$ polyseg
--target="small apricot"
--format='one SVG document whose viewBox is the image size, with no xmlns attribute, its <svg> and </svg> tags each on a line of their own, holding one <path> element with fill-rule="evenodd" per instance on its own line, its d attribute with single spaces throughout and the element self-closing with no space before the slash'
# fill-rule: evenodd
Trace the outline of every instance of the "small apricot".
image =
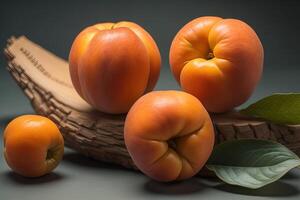
<svg viewBox="0 0 300 200">
<path fill-rule="evenodd" d="M 64 140 L 56 124 L 49 119 L 45 117 L 37 115 L 24 115 L 16 118 L 8 124 L 4 132 L 4 156 L 8 165 L 12 170 L 21 175 L 27 177 L 38 177 L 50 173 L 59 163 L 63 156 L 64 150 Z"/>
</svg>

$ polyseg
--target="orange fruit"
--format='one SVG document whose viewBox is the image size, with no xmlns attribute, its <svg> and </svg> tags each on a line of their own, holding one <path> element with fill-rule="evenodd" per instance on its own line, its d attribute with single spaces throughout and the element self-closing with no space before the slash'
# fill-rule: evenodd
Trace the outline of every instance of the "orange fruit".
<svg viewBox="0 0 300 200">
<path fill-rule="evenodd" d="M 64 140 L 56 124 L 49 119 L 45 117 L 37 115 L 24 115 L 16 118 L 8 124 L 4 132 L 4 156 L 9 167 L 18 174 L 28 177 L 36 177 L 44 175 L 52 171 L 59 163 L 63 156 L 64 148 Z"/>
</svg>

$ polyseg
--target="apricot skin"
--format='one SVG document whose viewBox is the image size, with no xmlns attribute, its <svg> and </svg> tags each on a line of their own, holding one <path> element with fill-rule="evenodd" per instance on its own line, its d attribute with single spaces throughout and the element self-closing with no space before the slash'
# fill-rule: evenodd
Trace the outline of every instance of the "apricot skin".
<svg viewBox="0 0 300 200">
<path fill-rule="evenodd" d="M 50 173 L 59 163 L 63 156 L 64 148 L 64 140 L 57 126 L 48 118 L 36 115 L 23 115 L 12 120 L 7 126 L 4 132 L 4 156 L 9 167 L 15 172 L 26 177 L 38 177 Z"/>
<path fill-rule="evenodd" d="M 264 54 L 263 47 L 257 35 L 251 27 L 242 21 L 234 19 L 224 19 L 217 17 L 199 17 L 186 24 L 176 35 L 171 45 L 169 59 L 173 75 L 181 86 L 183 90 L 197 97 L 209 112 L 226 112 L 243 103 L 249 98 L 260 80 L 263 68 L 263 62 Z"/>
<path fill-rule="evenodd" d="M 87 27 L 76 37 L 72 45 L 69 56 L 69 65 L 72 82 L 79 95 L 91 105 L 100 111 L 113 114 L 126 113 L 136 100 L 145 93 L 150 91 L 154 88 L 159 76 L 161 61 L 160 54 L 155 42 L 148 32 L 147 32 L 140 26 L 132 22 L 124 22 L 114 23 L 102 23 Z"/>
<path fill-rule="evenodd" d="M 144 173 L 155 180 L 167 182 L 168 181 L 181 180 L 189 178 L 196 174 L 204 166 L 212 151 L 214 143 L 214 129 L 210 118 L 207 112 L 198 99 L 187 93 L 179 91 L 155 91 L 142 96 L 131 108 L 126 118 L 124 132 L 125 143 L 131 157 L 138 168 Z"/>
</svg>

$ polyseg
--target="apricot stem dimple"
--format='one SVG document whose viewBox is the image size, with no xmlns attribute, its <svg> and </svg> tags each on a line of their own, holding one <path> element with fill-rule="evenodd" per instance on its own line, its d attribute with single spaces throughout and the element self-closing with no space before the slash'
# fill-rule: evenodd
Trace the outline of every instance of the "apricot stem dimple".
<svg viewBox="0 0 300 200">
<path fill-rule="evenodd" d="M 110 30 L 114 29 L 117 24 L 118 23 L 114 23 L 111 27 L 110 29 L 112 29 Z"/>
<path fill-rule="evenodd" d="M 173 140 L 168 140 L 167 142 L 170 147 L 171 148 L 175 150 L 177 146 L 176 142 Z"/>
<path fill-rule="evenodd" d="M 207 56 L 207 60 L 209 60 L 213 58 L 214 58 L 214 56 L 213 52 L 209 52 Z"/>
<path fill-rule="evenodd" d="M 52 159 L 54 154 L 54 152 L 53 151 L 49 149 L 47 152 L 46 159 L 47 160 Z"/>
</svg>

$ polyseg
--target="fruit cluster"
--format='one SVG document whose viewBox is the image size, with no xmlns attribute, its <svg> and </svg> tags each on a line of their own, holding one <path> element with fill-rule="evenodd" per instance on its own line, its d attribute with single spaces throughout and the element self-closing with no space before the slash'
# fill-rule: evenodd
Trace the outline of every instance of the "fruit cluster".
<svg viewBox="0 0 300 200">
<path fill-rule="evenodd" d="M 85 28 L 75 39 L 71 48 L 69 58 L 69 66 L 71 78 L 75 89 L 82 98 L 100 112 L 112 114 L 128 113 L 126 119 L 124 129 L 124 138 L 127 149 L 136 166 L 144 173 L 155 180 L 162 181 L 182 180 L 192 177 L 204 166 L 214 147 L 214 128 L 208 112 L 219 113 L 229 111 L 245 102 L 254 90 L 261 76 L 263 67 L 263 47 L 258 37 L 251 27 L 239 20 L 233 19 L 224 19 L 217 17 L 200 17 L 186 24 L 176 35 L 171 45 L 169 59 L 172 73 L 183 91 L 152 91 L 159 77 L 161 62 L 160 52 L 154 40 L 149 33 L 140 26 L 132 22 L 104 23 L 98 24 Z M 63 138 L 55 124 L 45 117 L 29 115 L 25 115 L 17 118 L 10 123 L 5 130 L 4 139 L 5 148 L 4 153 L 8 164 L 13 170 L 22 175 L 31 177 L 40 176 L 50 172 L 57 166 L 63 155 Z"/>
</svg>

